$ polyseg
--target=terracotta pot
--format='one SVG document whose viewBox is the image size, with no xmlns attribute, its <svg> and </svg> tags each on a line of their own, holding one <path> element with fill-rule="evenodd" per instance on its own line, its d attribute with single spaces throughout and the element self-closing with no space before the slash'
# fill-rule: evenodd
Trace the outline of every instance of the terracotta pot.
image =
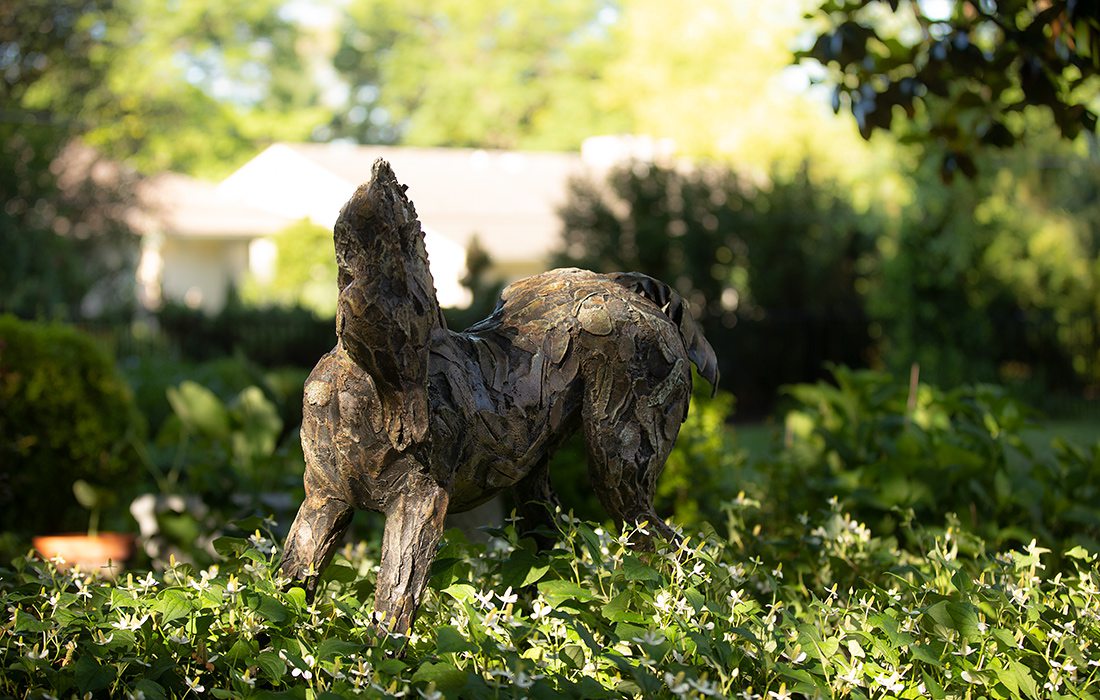
<svg viewBox="0 0 1100 700">
<path fill-rule="evenodd" d="M 123 569 L 123 565 L 131 556 L 135 538 L 131 534 L 111 532 L 102 532 L 94 536 L 83 533 L 75 533 L 37 537 L 33 538 L 34 547 L 47 559 L 57 557 L 64 560 L 63 568 L 77 566 L 86 571 L 99 571 L 103 576 L 112 577 Z"/>
</svg>

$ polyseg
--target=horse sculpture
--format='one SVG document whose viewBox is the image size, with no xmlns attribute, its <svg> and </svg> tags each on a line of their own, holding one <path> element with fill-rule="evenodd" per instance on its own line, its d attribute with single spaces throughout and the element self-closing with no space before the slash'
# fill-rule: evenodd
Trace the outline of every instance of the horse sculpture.
<svg viewBox="0 0 1100 700">
<path fill-rule="evenodd" d="M 592 486 L 610 515 L 619 523 L 648 521 L 651 530 L 670 540 L 677 536 L 652 509 L 656 482 L 687 412 L 692 386 L 691 362 L 713 387 L 718 379 L 715 355 L 680 296 L 667 285 L 640 273 L 599 274 L 579 269 L 559 269 L 517 281 L 505 288 L 492 315 L 459 334 L 448 330 L 435 295 L 422 233 L 415 210 L 387 162 L 377 161 L 370 182 L 360 187 L 342 209 L 334 230 L 339 292 L 336 348 L 321 358 L 305 383 L 301 438 L 306 462 L 305 497 L 289 532 L 281 568 L 292 579 L 304 580 L 310 595 L 357 508 L 378 511 L 386 517 L 375 603 L 375 623 L 398 632 L 408 632 L 415 616 L 448 512 L 467 511 L 507 488 L 515 489 L 523 526 L 530 529 L 551 524 L 546 504 L 555 502 L 548 471 L 549 458 L 563 439 L 581 428 L 588 448 Z"/>
</svg>

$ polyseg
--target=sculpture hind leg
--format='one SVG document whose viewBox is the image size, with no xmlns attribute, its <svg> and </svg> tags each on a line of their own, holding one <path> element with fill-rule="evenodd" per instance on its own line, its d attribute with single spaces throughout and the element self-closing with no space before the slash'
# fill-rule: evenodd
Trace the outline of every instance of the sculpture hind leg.
<svg viewBox="0 0 1100 700">
<path fill-rule="evenodd" d="M 513 487 L 516 500 L 516 512 L 521 518 L 517 526 L 522 535 L 532 537 L 539 549 L 549 549 L 555 543 L 557 531 L 554 520 L 555 511 L 560 510 L 560 502 L 552 487 L 549 472 L 550 457 L 547 456 L 525 477 Z"/>
<path fill-rule="evenodd" d="M 582 411 L 582 422 L 589 455 L 589 468 L 593 487 L 602 504 L 617 522 L 634 524 L 648 523 L 647 530 L 672 542 L 680 538 L 655 512 L 653 502 L 657 481 L 679 431 L 690 396 L 690 375 L 686 363 L 678 361 L 665 378 L 652 381 L 639 380 L 628 368 L 603 365 L 587 378 Z M 652 547 L 649 535 L 639 532 L 638 545 Z"/>
</svg>

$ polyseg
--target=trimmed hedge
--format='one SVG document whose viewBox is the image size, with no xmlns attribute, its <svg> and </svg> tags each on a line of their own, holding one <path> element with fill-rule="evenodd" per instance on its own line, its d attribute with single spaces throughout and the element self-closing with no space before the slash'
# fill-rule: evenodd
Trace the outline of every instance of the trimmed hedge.
<svg viewBox="0 0 1100 700">
<path fill-rule="evenodd" d="M 9 315 L 0 316 L 0 530 L 25 534 L 84 529 L 89 516 L 77 503 L 70 486 L 80 478 L 93 484 L 124 488 L 141 477 L 144 470 L 135 445 L 144 438 L 144 425 L 135 408 L 129 388 L 119 376 L 111 359 L 86 335 L 68 326 L 24 321 Z"/>
</svg>

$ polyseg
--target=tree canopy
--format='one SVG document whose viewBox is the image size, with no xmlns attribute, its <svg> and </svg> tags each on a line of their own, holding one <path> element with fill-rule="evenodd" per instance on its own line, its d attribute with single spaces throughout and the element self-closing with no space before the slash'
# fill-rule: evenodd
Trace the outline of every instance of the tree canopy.
<svg viewBox="0 0 1100 700">
<path fill-rule="evenodd" d="M 517 3 L 500 0 L 469 2 L 434 0 L 412 4 L 395 0 L 353 0 L 348 7 L 334 64 L 349 87 L 347 108 L 333 118 L 335 134 L 366 142 L 401 142 L 405 144 L 495 147 L 576 148 L 585 135 L 623 129 L 627 125 L 620 116 L 600 110 L 597 97 L 602 72 L 612 50 L 608 26 L 612 5 L 606 0 L 569 0 L 551 3 Z"/>
<path fill-rule="evenodd" d="M 1083 131 L 1096 131 L 1100 74 L 1100 4 L 1075 0 L 953 0 L 935 3 L 912 0 L 825 0 L 814 13 L 822 28 L 812 46 L 799 54 L 802 59 L 825 65 L 824 81 L 833 87 L 833 110 L 850 109 L 865 139 L 878 130 L 891 130 L 932 147 L 941 157 L 941 175 L 948 180 L 958 171 L 974 176 L 976 151 L 983 146 L 1004 147 L 1013 145 L 1036 124 L 1034 112 L 1041 110 L 1065 138 L 1072 139 Z M 909 120 L 894 119 L 904 113 Z"/>
</svg>

